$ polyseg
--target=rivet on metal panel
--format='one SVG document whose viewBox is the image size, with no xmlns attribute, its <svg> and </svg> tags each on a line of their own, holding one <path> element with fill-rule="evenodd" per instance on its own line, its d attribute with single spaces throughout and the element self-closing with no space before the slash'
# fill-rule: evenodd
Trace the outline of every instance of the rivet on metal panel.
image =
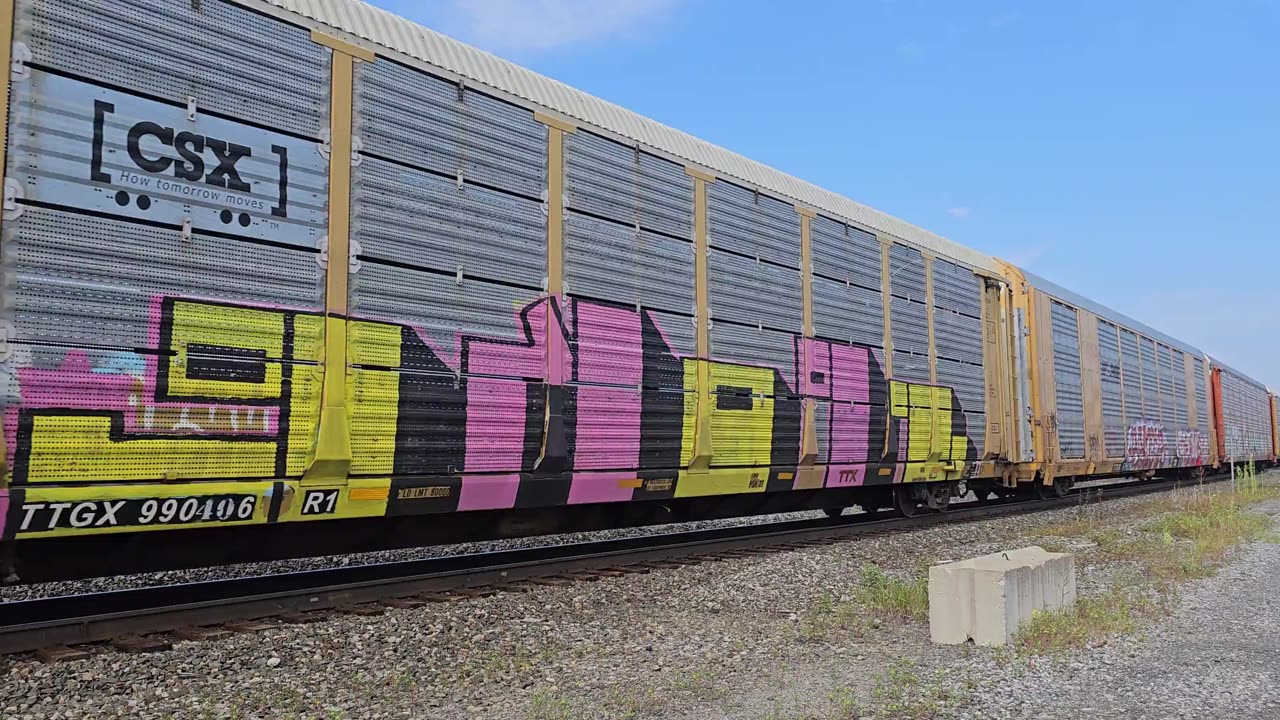
<svg viewBox="0 0 1280 720">
<path fill-rule="evenodd" d="M 25 196 L 25 187 L 15 179 L 11 178 L 6 178 L 4 182 L 3 213 L 3 219 L 7 221 L 16 219 L 22 215 L 24 207 L 20 202 Z"/>
<path fill-rule="evenodd" d="M 351 162 L 352 166 L 358 166 L 361 164 L 362 158 L 363 145 L 361 137 L 352 135 L 351 140 L 352 147 L 351 154 Z"/>
<path fill-rule="evenodd" d="M 18 41 L 13 43 L 12 47 L 11 62 L 11 73 L 14 80 L 27 80 L 30 76 L 30 70 L 27 64 L 33 59 L 32 53 L 25 43 Z"/>
<path fill-rule="evenodd" d="M 362 266 L 359 256 L 362 252 L 362 246 L 354 237 L 349 240 L 348 256 L 349 254 L 349 272 L 354 273 L 358 272 Z"/>
<path fill-rule="evenodd" d="M 329 128 L 323 128 L 319 134 L 321 142 L 317 146 L 317 150 L 321 156 L 327 160 L 330 156 L 331 150 L 331 136 Z"/>
<path fill-rule="evenodd" d="M 183 218 L 182 229 L 182 240 L 185 242 L 190 242 L 192 238 L 192 221 L 190 217 Z"/>
<path fill-rule="evenodd" d="M 197 98 L 194 96 L 188 96 L 186 105 L 187 119 L 194 122 L 197 118 Z"/>
</svg>

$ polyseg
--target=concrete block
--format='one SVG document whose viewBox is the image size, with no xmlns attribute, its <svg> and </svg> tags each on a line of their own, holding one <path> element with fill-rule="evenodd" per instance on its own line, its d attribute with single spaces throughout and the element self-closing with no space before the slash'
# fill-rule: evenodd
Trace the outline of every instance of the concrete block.
<svg viewBox="0 0 1280 720">
<path fill-rule="evenodd" d="M 961 644 L 971 639 L 978 645 L 1001 646 L 1007 643 L 1036 610 L 1060 608 L 1074 604 L 1076 595 L 1074 556 L 1066 553 L 1052 553 L 1035 546 L 932 566 L 929 575 L 929 608 L 931 639 L 939 644 Z"/>
</svg>

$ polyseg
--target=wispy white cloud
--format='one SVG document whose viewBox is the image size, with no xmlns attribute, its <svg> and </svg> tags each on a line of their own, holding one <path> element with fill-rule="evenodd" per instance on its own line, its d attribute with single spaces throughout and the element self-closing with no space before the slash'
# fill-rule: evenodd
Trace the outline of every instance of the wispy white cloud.
<svg viewBox="0 0 1280 720">
<path fill-rule="evenodd" d="M 951 207 L 947 210 L 948 214 L 956 218 L 963 219 L 970 217 L 971 209 L 963 206 L 954 206 L 956 207 Z"/>
<path fill-rule="evenodd" d="M 544 51 L 585 43 L 605 40 L 636 29 L 662 15 L 682 0 L 449 0 L 431 12 L 447 33 L 463 36 L 466 40 L 494 50 L 525 51 Z"/>
</svg>

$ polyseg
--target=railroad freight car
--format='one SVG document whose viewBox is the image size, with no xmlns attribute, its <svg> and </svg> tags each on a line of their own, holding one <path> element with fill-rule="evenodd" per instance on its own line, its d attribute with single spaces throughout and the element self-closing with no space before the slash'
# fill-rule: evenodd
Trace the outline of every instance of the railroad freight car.
<svg viewBox="0 0 1280 720">
<path fill-rule="evenodd" d="M 1161 472 L 1192 476 L 1217 463 L 1216 431 L 1211 404 L 1211 364 L 1201 351 L 1031 273 L 1008 266 L 1006 273 L 1018 278 L 1025 291 L 1018 293 L 1015 310 L 1015 334 L 1019 339 L 1019 363 L 1019 433 L 1031 441 L 1023 444 L 1017 472 L 1020 478 L 1037 478 L 1062 494 L 1075 478 L 1127 474 L 1149 476 Z"/>
<path fill-rule="evenodd" d="M 1200 352 L 1009 265 L 462 44 L 356 0 L 0 0 L 0 54 L 12 69 L 0 81 L 10 100 L 4 143 L 3 289 L 4 477 L 0 506 L 5 565 L 26 577 L 284 556 L 807 508 L 944 509 L 954 495 L 1063 490 L 1059 477 L 1194 470 L 1215 463 L 1212 368 Z M 1247 412 L 1256 433 L 1256 397 Z"/>
<path fill-rule="evenodd" d="M 1240 463 L 1245 462 L 1268 463 L 1276 460 L 1276 437 L 1277 427 L 1273 396 L 1264 385 L 1214 359 L 1211 363 L 1214 393 L 1217 406 L 1217 452 L 1224 462 Z"/>
</svg>

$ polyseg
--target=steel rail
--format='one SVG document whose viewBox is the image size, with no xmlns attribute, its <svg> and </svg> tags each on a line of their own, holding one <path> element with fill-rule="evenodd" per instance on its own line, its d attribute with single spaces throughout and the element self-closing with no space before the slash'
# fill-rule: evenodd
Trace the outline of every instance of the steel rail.
<svg viewBox="0 0 1280 720">
<path fill-rule="evenodd" d="M 845 516 L 679 532 L 462 555 L 322 569 L 26 600 L 0 604 L 0 654 L 20 653 L 49 647 L 93 643 L 117 638 L 302 612 L 332 609 L 427 593 L 515 583 L 522 580 L 646 563 L 684 559 L 714 553 L 835 541 L 847 537 L 907 531 L 950 522 L 968 522 L 1009 514 L 1051 510 L 1094 500 L 1107 500 L 1166 491 L 1184 485 L 1186 481 L 1143 481 L 1074 489 L 1065 497 L 953 505 L 950 511 L 907 518 L 866 513 Z"/>
</svg>

